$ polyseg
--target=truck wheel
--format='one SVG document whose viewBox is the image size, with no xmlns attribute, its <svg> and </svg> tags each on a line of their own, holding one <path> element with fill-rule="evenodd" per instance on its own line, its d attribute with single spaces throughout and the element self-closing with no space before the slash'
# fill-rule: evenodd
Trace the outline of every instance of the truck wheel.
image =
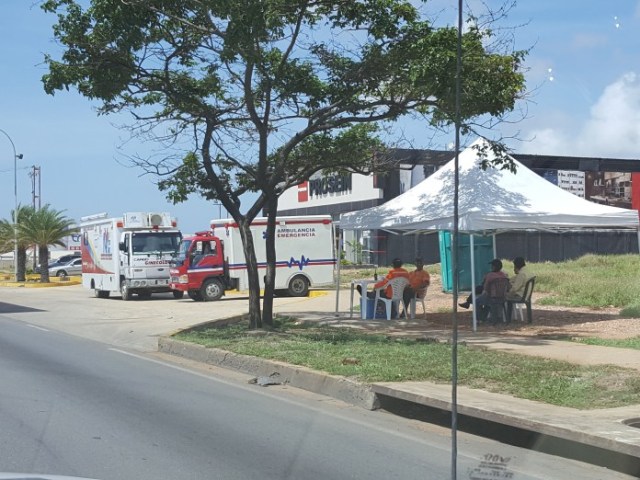
<svg viewBox="0 0 640 480">
<path fill-rule="evenodd" d="M 175 299 L 179 299 L 183 298 L 184 294 L 184 292 L 183 291 L 173 290 L 172 292 L 173 296 Z"/>
<path fill-rule="evenodd" d="M 222 297 L 224 293 L 224 289 L 221 283 L 216 279 L 210 279 L 205 281 L 201 288 L 200 293 L 201 296 L 204 301 L 214 301 L 218 300 Z"/>
<path fill-rule="evenodd" d="M 126 301 L 131 300 L 132 296 L 132 294 L 127 285 L 125 281 L 124 280 L 121 284 L 120 291 L 122 298 L 122 300 Z"/>
<path fill-rule="evenodd" d="M 109 298 L 111 292 L 102 290 L 95 289 L 94 292 L 94 296 L 97 298 Z"/>
<path fill-rule="evenodd" d="M 197 290 L 189 290 L 187 293 L 190 298 L 195 301 L 202 301 L 203 299 L 199 291 Z"/>
<path fill-rule="evenodd" d="M 309 282 L 307 278 L 301 275 L 297 275 L 291 280 L 288 287 L 288 291 L 290 295 L 296 297 L 300 297 L 307 296 L 309 292 Z"/>
</svg>

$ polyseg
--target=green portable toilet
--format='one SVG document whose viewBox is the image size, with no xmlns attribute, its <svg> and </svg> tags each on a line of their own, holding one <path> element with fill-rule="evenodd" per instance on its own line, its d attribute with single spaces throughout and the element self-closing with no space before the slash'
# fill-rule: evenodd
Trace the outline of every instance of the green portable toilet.
<svg viewBox="0 0 640 480">
<path fill-rule="evenodd" d="M 489 263 L 494 257 L 494 242 L 493 236 L 486 236 L 474 235 L 474 250 L 475 278 L 476 284 L 480 283 L 484 275 L 490 271 L 490 267 Z M 471 235 L 467 234 L 459 234 L 458 239 L 458 262 L 459 274 L 458 291 L 471 291 L 472 286 L 471 267 L 471 250 L 470 245 Z M 441 264 L 442 287 L 444 292 L 453 292 L 453 273 L 451 253 L 452 253 L 451 245 L 452 235 L 450 231 L 439 231 L 439 244 Z"/>
</svg>

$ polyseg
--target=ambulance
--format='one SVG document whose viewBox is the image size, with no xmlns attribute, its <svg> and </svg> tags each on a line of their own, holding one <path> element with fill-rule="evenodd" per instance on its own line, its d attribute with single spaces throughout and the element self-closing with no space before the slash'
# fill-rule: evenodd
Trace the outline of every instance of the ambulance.
<svg viewBox="0 0 640 480">
<path fill-rule="evenodd" d="M 190 298 L 196 301 L 211 301 L 220 299 L 229 289 L 248 290 L 247 266 L 238 225 L 232 220 L 211 220 L 209 231 L 204 231 L 183 238 L 176 258 L 172 263 L 170 289 L 179 292 L 186 292 Z M 291 216 L 277 218 L 275 231 L 276 267 L 275 287 L 279 293 L 287 293 L 293 296 L 307 296 L 311 286 L 322 286 L 332 284 L 334 280 L 334 268 L 336 261 L 334 249 L 334 232 L 331 216 Z M 266 270 L 266 218 L 256 218 L 250 226 L 255 247 L 260 285 L 263 289 Z"/>
<path fill-rule="evenodd" d="M 111 218 L 105 213 L 82 217 L 80 226 L 81 230 L 82 280 L 84 287 L 93 290 L 97 298 L 108 298 L 112 293 L 121 295 L 123 300 L 130 300 L 135 294 L 139 298 L 148 299 L 153 293 L 170 292 L 170 262 L 177 253 L 182 237 L 181 233 L 177 228 L 177 221 L 165 212 L 128 212 L 119 217 Z M 179 298 L 183 297 L 183 292 L 175 291 L 174 297 Z"/>
</svg>

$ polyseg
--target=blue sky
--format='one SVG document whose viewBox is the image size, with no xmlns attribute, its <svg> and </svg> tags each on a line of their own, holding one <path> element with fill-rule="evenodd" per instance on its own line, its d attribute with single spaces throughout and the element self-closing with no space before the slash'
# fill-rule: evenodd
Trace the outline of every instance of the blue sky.
<svg viewBox="0 0 640 480">
<path fill-rule="evenodd" d="M 9 134 L 24 159 L 18 161 L 18 194 L 20 203 L 31 203 L 31 189 L 28 166 L 37 165 L 42 168 L 42 201 L 66 212 L 72 218 L 105 211 L 115 216 L 126 211 L 157 210 L 169 211 L 178 218 L 185 233 L 206 228 L 210 219 L 218 215 L 218 207 L 195 197 L 177 207 L 169 204 L 155 186 L 152 178 L 141 176 L 142 171 L 122 165 L 127 155 L 144 154 L 150 150 L 149 146 L 125 141 L 128 135 L 113 125 L 123 123 L 124 118 L 97 117 L 91 103 L 74 92 L 57 93 L 53 98 L 44 93 L 40 80 L 46 69 L 42 62 L 45 51 L 54 55 L 60 50 L 52 40 L 51 25 L 54 19 L 44 14 L 33 0 L 0 0 L 0 128 Z M 532 48 L 526 62 L 529 95 L 520 105 L 526 112 L 526 117 L 517 123 L 499 125 L 496 135 L 517 135 L 522 141 L 511 141 L 510 146 L 520 152 L 547 154 L 640 158 L 640 36 L 633 32 L 640 31 L 640 0 L 618 0 L 611 2 L 588 0 L 519 0 L 503 25 L 519 26 L 513 31 L 517 48 Z M 7 218 L 13 206 L 13 163 L 11 145 L 0 133 L 0 217 Z M 411 144 L 418 148 L 444 148 L 451 139 L 425 134 L 422 125 L 408 122 L 398 125 L 411 136 Z M 426 4 L 426 11 L 437 12 L 441 22 L 455 22 L 455 0 L 435 0 Z M 503 2 L 471 0 L 466 3 L 478 14 L 485 3 L 495 8 Z"/>
</svg>

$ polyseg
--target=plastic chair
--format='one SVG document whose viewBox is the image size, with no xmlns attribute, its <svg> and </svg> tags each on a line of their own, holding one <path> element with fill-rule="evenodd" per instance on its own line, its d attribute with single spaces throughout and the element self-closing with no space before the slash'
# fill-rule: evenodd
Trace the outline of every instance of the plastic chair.
<svg viewBox="0 0 640 480">
<path fill-rule="evenodd" d="M 411 304 L 410 311 L 411 309 L 412 318 L 416 317 L 415 316 L 417 306 L 417 302 L 420 301 L 425 319 L 426 319 L 427 315 L 425 303 L 426 294 L 427 294 L 428 287 L 417 290 L 415 296 L 411 300 Z"/>
<path fill-rule="evenodd" d="M 397 277 L 390 280 L 381 287 L 375 290 L 374 311 L 377 309 L 378 302 L 381 301 L 385 304 L 387 320 L 391 320 L 392 305 L 395 305 L 397 313 L 400 314 L 399 307 L 402 303 L 405 316 L 407 315 L 406 306 L 404 306 L 403 295 L 404 290 L 409 284 L 409 280 L 405 277 Z M 392 286 L 392 296 L 390 299 L 381 296 L 381 294 L 388 286 Z"/>
<path fill-rule="evenodd" d="M 527 280 L 522 297 L 519 299 L 507 299 L 507 318 L 509 323 L 512 318 L 513 306 L 520 307 L 525 304 L 527 311 L 527 317 L 528 323 L 532 323 L 532 309 L 531 305 L 532 295 L 535 285 L 536 275 Z M 520 315 L 520 320 L 524 322 L 523 314 L 521 308 L 516 308 Z"/>
<path fill-rule="evenodd" d="M 507 323 L 507 319 L 509 318 L 506 303 L 506 293 L 510 286 L 508 277 L 496 278 L 489 282 L 487 286 L 488 301 L 488 305 L 490 309 L 490 316 L 491 320 L 494 325 L 498 322 L 499 317 L 501 317 L 502 322 Z"/>
</svg>

